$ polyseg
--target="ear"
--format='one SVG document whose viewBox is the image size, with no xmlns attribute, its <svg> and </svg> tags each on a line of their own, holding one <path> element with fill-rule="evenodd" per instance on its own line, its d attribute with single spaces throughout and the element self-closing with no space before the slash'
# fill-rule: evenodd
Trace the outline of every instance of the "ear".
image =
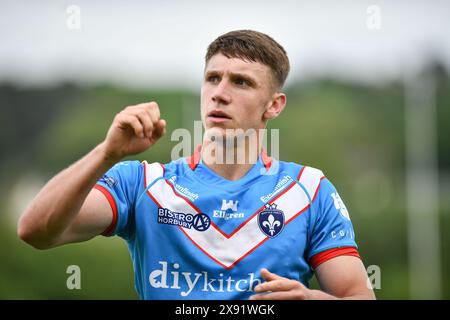
<svg viewBox="0 0 450 320">
<path fill-rule="evenodd" d="M 283 111 L 286 104 L 286 96 L 284 93 L 276 92 L 270 101 L 269 101 L 265 111 L 263 115 L 263 120 L 267 121 L 275 118 Z"/>
</svg>

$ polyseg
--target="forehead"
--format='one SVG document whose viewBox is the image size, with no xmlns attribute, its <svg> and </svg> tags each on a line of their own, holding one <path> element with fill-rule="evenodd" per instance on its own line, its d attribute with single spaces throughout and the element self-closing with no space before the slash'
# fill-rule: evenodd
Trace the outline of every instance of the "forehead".
<svg viewBox="0 0 450 320">
<path fill-rule="evenodd" d="M 270 68 L 267 66 L 259 62 L 250 61 L 246 61 L 239 58 L 229 58 L 221 53 L 217 53 L 216 55 L 212 56 L 205 66 L 205 73 L 213 71 L 227 73 L 238 73 L 247 74 L 258 78 L 262 78 L 270 76 Z"/>
</svg>

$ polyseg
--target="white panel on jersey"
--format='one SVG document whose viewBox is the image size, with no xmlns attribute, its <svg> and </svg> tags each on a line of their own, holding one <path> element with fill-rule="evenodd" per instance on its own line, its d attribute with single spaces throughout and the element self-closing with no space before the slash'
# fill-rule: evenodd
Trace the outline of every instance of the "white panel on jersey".
<svg viewBox="0 0 450 320">
<path fill-rule="evenodd" d="M 256 214 L 249 220 L 237 231 L 228 237 L 221 233 L 216 226 L 212 224 L 207 230 L 203 231 L 180 227 L 191 240 L 214 260 L 226 268 L 231 268 L 234 264 L 268 237 L 261 231 L 258 225 L 258 215 Z M 284 212 L 285 219 L 285 223 L 289 223 L 297 214 L 309 206 L 309 199 L 301 187 L 294 182 L 292 186 L 274 201 L 268 201 L 277 204 L 277 208 Z M 157 182 L 148 190 L 153 197 L 158 201 L 161 206 L 175 212 L 179 212 L 196 214 L 197 212 L 186 200 L 176 195 L 171 186 L 163 179 Z M 323 174 L 320 170 L 309 167 L 305 167 L 301 176 L 300 181 L 306 189 L 312 200 L 318 188 Z M 163 174 L 163 167 L 159 164 L 146 164 L 146 186 Z"/>
</svg>

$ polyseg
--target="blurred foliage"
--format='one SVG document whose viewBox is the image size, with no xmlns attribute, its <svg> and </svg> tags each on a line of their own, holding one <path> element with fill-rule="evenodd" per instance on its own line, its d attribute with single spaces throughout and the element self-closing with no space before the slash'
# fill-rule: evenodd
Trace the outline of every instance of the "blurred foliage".
<svg viewBox="0 0 450 320">
<path fill-rule="evenodd" d="M 200 119 L 198 94 L 181 91 L 136 91 L 103 85 L 87 88 L 66 84 L 44 89 L 26 89 L 5 83 L 0 86 L 0 145 L 1 149 L 0 164 L 0 299 L 135 299 L 132 265 L 125 243 L 118 238 L 99 237 L 86 243 L 74 244 L 45 251 L 38 251 L 22 243 L 16 236 L 15 225 L 19 214 L 11 203 L 11 191 L 17 182 L 33 174 L 47 179 L 82 156 L 102 141 L 115 114 L 126 106 L 153 100 L 159 103 L 162 116 L 168 123 L 168 132 L 154 148 L 133 158 L 143 160 L 169 162 L 171 149 L 179 141 L 171 141 L 170 134 L 174 129 L 183 127 L 192 130 L 194 121 Z M 280 158 L 286 161 L 293 161 L 322 169 L 339 191 L 351 214 L 361 254 L 366 265 L 379 265 L 382 272 L 381 289 L 375 291 L 379 299 L 408 299 L 408 288 L 407 221 L 405 205 L 404 87 L 401 81 L 372 85 L 328 79 L 318 79 L 295 84 L 287 88 L 288 104 L 283 114 L 269 124 L 269 128 L 280 128 Z M 447 191 L 450 185 L 448 171 L 450 164 L 450 86 L 447 73 L 441 65 L 435 64 L 429 68 L 438 81 L 436 101 L 438 110 L 438 155 L 441 183 Z M 450 270 L 450 239 L 447 231 L 450 226 L 450 206 L 445 196 L 441 196 L 442 202 L 440 207 L 442 270 Z M 66 285 L 66 268 L 73 263 L 82 269 L 82 290 L 67 290 Z M 443 271 L 443 298 L 450 298 L 449 276 Z"/>
</svg>

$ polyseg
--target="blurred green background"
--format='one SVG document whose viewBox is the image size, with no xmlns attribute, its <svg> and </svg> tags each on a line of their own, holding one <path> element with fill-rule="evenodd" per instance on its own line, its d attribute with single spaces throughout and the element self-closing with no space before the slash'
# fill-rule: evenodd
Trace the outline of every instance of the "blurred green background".
<svg viewBox="0 0 450 320">
<path fill-rule="evenodd" d="M 327 0 L 238 1 L 130 1 L 69 0 L 51 1 L 1 0 L 0 9 L 0 299 L 138 299 L 134 289 L 132 265 L 126 244 L 121 239 L 98 237 L 86 243 L 69 245 L 45 251 L 38 251 L 19 240 L 16 234 L 17 220 L 39 189 L 54 175 L 81 157 L 103 140 L 115 114 L 126 106 L 156 100 L 168 125 L 167 134 L 149 151 L 132 159 L 169 162 L 171 150 L 179 141 L 171 141 L 171 133 L 178 128 L 193 129 L 193 121 L 199 120 L 200 90 L 205 49 L 212 40 L 228 31 L 247 28 L 265 32 L 281 43 L 287 51 L 292 67 L 287 83 L 287 109 L 268 126 L 280 130 L 280 158 L 321 169 L 336 187 L 350 212 L 360 253 L 366 266 L 379 266 L 382 286 L 374 291 L 379 299 L 450 298 L 450 240 L 448 232 L 450 225 L 450 36 L 450 1 L 398 0 L 331 1 Z M 81 290 L 67 290 L 67 270 L 71 264 L 81 267 Z"/>
<path fill-rule="evenodd" d="M 170 139 L 173 129 L 185 127 L 191 131 L 193 120 L 199 120 L 199 96 L 187 91 L 137 91 L 106 85 L 83 87 L 68 83 L 45 89 L 24 89 L 12 84 L 4 83 L 0 85 L 0 148 L 1 152 L 0 165 L 0 299 L 135 299 L 132 264 L 125 243 L 119 238 L 98 237 L 86 243 L 69 245 L 45 251 L 35 250 L 19 240 L 15 232 L 17 219 L 26 205 L 46 180 L 82 156 L 102 140 L 115 114 L 127 105 L 153 100 L 159 103 L 162 115 L 168 122 L 168 132 L 152 150 L 133 158 L 143 160 L 169 162 L 171 149 L 177 142 Z M 270 123 L 270 128 L 280 128 L 280 157 L 286 161 L 292 161 L 321 168 L 338 189 L 348 208 L 355 228 L 361 255 L 366 265 L 378 265 L 381 269 L 381 289 L 374 290 L 379 299 L 406 299 L 410 298 L 407 240 L 407 213 L 405 200 L 405 86 L 401 80 L 371 85 L 322 78 L 292 84 L 287 88 L 288 104 L 283 114 Z M 439 209 L 442 281 L 442 298 L 450 298 L 450 281 L 446 271 L 450 266 L 449 244 L 450 210 L 448 197 L 450 158 L 450 85 L 448 73 L 437 61 L 427 66 L 427 71 L 436 81 L 437 135 L 440 193 Z M 82 290 L 67 290 L 66 285 L 66 268 L 73 264 L 81 266 Z"/>
</svg>

